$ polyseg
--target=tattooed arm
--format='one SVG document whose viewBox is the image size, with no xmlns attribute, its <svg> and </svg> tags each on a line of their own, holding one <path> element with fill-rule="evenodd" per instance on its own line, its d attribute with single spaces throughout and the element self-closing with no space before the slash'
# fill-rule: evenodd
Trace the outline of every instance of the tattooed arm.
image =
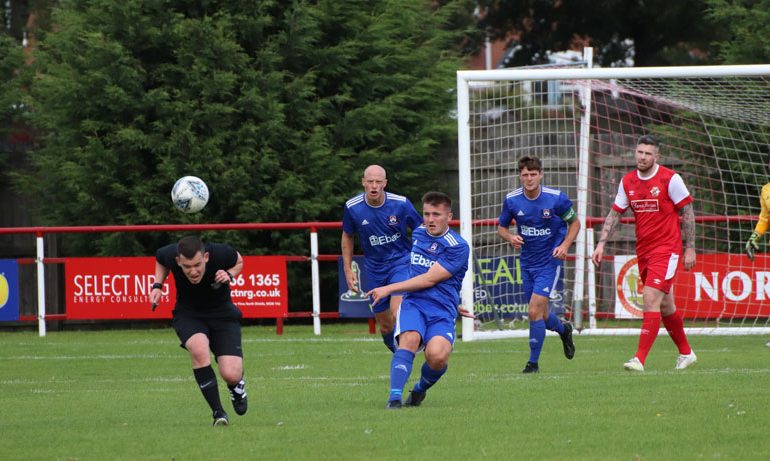
<svg viewBox="0 0 770 461">
<path fill-rule="evenodd" d="M 620 222 L 620 214 L 614 209 L 610 209 L 610 211 L 605 219 L 600 237 L 592 256 L 593 263 L 598 267 L 601 263 L 604 253 L 604 248 L 607 241 L 615 232 Z"/>
<path fill-rule="evenodd" d="M 682 231 L 685 242 L 684 261 L 684 267 L 686 271 L 693 267 L 696 261 L 695 242 L 695 217 L 692 202 L 681 209 L 681 213 L 683 218 L 682 223 Z"/>
</svg>

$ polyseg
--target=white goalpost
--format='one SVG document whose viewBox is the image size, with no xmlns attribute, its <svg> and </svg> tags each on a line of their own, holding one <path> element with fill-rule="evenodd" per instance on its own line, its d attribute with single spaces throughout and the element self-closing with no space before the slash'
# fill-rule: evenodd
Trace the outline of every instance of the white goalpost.
<svg viewBox="0 0 770 461">
<path fill-rule="evenodd" d="M 619 230 L 607 244 L 604 263 L 597 269 L 589 260 L 602 225 L 614 199 L 620 178 L 635 168 L 633 153 L 639 136 L 650 133 L 662 140 L 660 163 L 679 172 L 693 197 L 696 216 L 696 267 L 686 272 L 680 265 L 672 292 L 689 334 L 770 334 L 770 254 L 765 255 L 764 242 L 752 263 L 742 251 L 759 214 L 759 191 L 770 179 L 770 65 L 625 68 L 590 68 L 590 49 L 585 49 L 584 59 L 569 66 L 457 72 L 460 232 L 473 249 L 461 294 L 463 306 L 476 312 L 477 320 L 463 319 L 463 340 L 528 336 L 527 303 L 522 294 L 518 254 L 497 236 L 497 221 L 505 194 L 519 187 L 517 161 L 524 155 L 537 156 L 544 162 L 544 184 L 564 191 L 573 201 L 582 228 L 565 264 L 560 295 L 551 300 L 551 311 L 572 321 L 581 334 L 609 335 L 638 334 L 641 315 L 641 285 L 636 264 L 633 214 L 626 212 Z"/>
</svg>

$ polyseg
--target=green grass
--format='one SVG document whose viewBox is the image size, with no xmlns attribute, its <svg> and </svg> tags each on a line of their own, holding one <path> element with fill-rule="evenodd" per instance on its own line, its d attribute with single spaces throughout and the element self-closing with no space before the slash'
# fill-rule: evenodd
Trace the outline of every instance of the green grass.
<svg viewBox="0 0 770 461">
<path fill-rule="evenodd" d="M 213 429 L 210 414 L 194 382 L 186 352 L 179 348 L 172 329 L 88 332 L 51 332 L 43 339 L 33 332 L 0 332 L 0 458 L 5 460 L 204 459 L 535 459 L 766 459 L 770 450 L 770 348 L 765 347 L 768 337 L 691 337 L 700 360 L 692 369 L 674 372 L 676 349 L 667 337 L 661 336 L 652 350 L 643 375 L 624 373 L 621 364 L 634 353 L 636 337 L 575 337 L 578 353 L 573 361 L 564 360 L 558 338 L 548 337 L 540 362 L 541 374 L 533 376 L 519 374 L 528 357 L 527 339 L 458 343 L 447 374 L 429 393 L 422 407 L 386 411 L 390 357 L 378 337 L 368 334 L 365 324 L 323 325 L 323 336 L 313 337 L 311 326 L 289 326 L 279 338 L 272 327 L 244 327 L 244 343 L 249 412 L 240 418 L 231 411 L 231 426 Z M 423 356 L 418 355 L 409 388 L 418 375 Z M 226 388 L 220 383 L 223 400 Z"/>
</svg>

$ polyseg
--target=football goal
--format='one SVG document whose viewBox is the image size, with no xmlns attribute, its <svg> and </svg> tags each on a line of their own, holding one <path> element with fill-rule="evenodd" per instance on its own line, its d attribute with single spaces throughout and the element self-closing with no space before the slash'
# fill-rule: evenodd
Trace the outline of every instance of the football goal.
<svg viewBox="0 0 770 461">
<path fill-rule="evenodd" d="M 680 264 L 672 292 L 689 334 L 770 334 L 770 254 L 765 254 L 765 241 L 752 263 L 744 253 L 744 246 L 753 229 L 760 209 L 758 192 L 770 179 L 770 65 L 626 68 L 592 68 L 589 48 L 584 59 L 569 66 L 504 69 L 484 71 L 458 71 L 457 76 L 461 234 L 473 247 L 462 291 L 462 304 L 476 313 L 477 320 L 463 319 L 463 340 L 528 336 L 527 302 L 523 297 L 518 253 L 497 236 L 497 221 L 505 195 L 519 187 L 517 160 L 526 155 L 542 158 L 545 173 L 543 184 L 566 192 L 573 202 L 582 228 L 563 268 L 558 294 L 551 297 L 551 311 L 572 321 L 581 334 L 638 334 L 641 316 L 641 283 L 636 263 L 633 213 L 624 214 L 621 226 L 606 246 L 604 261 L 597 269 L 590 259 L 604 219 L 613 203 L 621 176 L 635 169 L 634 151 L 638 137 L 650 133 L 661 141 L 660 163 L 679 172 L 693 197 L 696 216 L 696 266 L 687 272 Z"/>
</svg>

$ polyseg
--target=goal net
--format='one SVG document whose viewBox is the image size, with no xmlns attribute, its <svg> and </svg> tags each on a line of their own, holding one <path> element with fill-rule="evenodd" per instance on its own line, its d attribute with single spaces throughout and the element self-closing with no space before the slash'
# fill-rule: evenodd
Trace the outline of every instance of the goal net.
<svg viewBox="0 0 770 461">
<path fill-rule="evenodd" d="M 770 65 L 645 68 L 588 68 L 577 62 L 582 68 L 529 68 L 457 72 L 461 234 L 473 246 L 462 292 L 463 305 L 475 311 L 477 320 L 463 319 L 463 340 L 528 335 L 527 304 L 523 294 L 518 254 L 497 235 L 497 221 L 505 195 L 520 186 L 517 163 L 522 155 L 537 156 L 544 162 L 544 185 L 564 191 L 574 203 L 582 227 L 564 267 L 559 294 L 551 297 L 551 311 L 572 321 L 582 334 L 638 334 L 641 321 L 641 284 L 636 263 L 633 213 L 625 213 L 619 229 L 605 247 L 605 261 L 597 268 L 589 261 L 603 222 L 613 203 L 621 176 L 635 169 L 634 150 L 639 136 L 650 133 L 662 140 L 660 163 L 679 172 L 695 201 L 697 265 L 688 272 L 679 266 L 672 293 L 690 334 L 770 334 L 770 254 L 765 255 L 764 241 L 753 263 L 744 255 L 744 246 L 757 221 L 760 189 L 770 180 Z"/>
</svg>

